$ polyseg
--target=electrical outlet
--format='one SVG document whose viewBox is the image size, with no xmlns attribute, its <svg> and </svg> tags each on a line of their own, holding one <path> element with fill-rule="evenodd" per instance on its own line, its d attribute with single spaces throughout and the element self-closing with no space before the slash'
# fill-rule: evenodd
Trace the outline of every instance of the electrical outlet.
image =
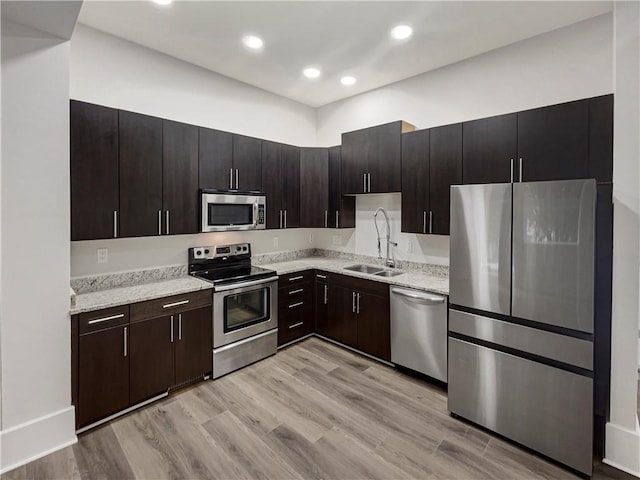
<svg viewBox="0 0 640 480">
<path fill-rule="evenodd" d="M 309 244 L 313 244 L 314 238 L 313 232 L 309 234 L 309 240 L 308 238 Z"/>
<path fill-rule="evenodd" d="M 333 235 L 333 239 L 332 243 L 335 245 L 341 245 L 342 243 L 342 236 L 340 235 Z"/>
<path fill-rule="evenodd" d="M 273 246 L 276 247 L 279 245 L 279 241 L 278 237 L 273 237 Z"/>
<path fill-rule="evenodd" d="M 99 248 L 101 249 L 97 249 L 97 262 L 101 264 L 108 263 L 108 249 L 106 248 Z"/>
</svg>

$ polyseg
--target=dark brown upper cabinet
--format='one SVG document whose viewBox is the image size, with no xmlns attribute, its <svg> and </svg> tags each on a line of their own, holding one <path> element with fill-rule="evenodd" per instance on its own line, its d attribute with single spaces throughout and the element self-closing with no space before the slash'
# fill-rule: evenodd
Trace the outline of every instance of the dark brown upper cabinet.
<svg viewBox="0 0 640 480">
<path fill-rule="evenodd" d="M 463 139 L 462 144 L 462 179 L 465 184 L 510 183 L 516 176 L 517 139 L 517 114 L 513 113 L 470 121 L 463 123 L 462 130 Z"/>
<path fill-rule="evenodd" d="M 613 95 L 611 94 L 589 99 L 589 157 L 588 161 L 589 177 L 596 179 L 598 183 L 607 183 L 612 181 L 613 161 L 613 122 L 614 108 Z"/>
<path fill-rule="evenodd" d="M 414 130 L 414 126 L 402 121 L 398 121 L 342 134 L 342 194 L 399 192 L 401 188 L 401 155 L 402 133 Z"/>
<path fill-rule="evenodd" d="M 162 119 L 120 110 L 119 115 L 119 169 L 120 195 L 119 236 L 127 237 L 162 235 L 162 211 L 163 207 L 162 192 L 163 183 L 162 176 L 163 163 L 162 158 Z"/>
<path fill-rule="evenodd" d="M 462 124 L 460 123 L 430 129 L 429 180 L 429 211 L 428 225 L 430 233 L 448 235 L 450 224 L 450 186 L 462 183 Z"/>
<path fill-rule="evenodd" d="M 163 120 L 163 190 L 163 234 L 182 234 L 197 233 L 199 229 L 198 215 L 199 211 L 198 200 L 198 127 L 173 121 Z"/>
<path fill-rule="evenodd" d="M 518 181 L 538 181 L 588 178 L 589 118 L 589 99 L 518 112 Z"/>
<path fill-rule="evenodd" d="M 341 192 L 341 146 L 335 146 L 328 149 L 328 157 L 329 161 L 328 170 L 328 204 L 327 227 L 334 228 L 355 228 L 355 196 L 343 196 Z"/>
<path fill-rule="evenodd" d="M 70 104 L 70 169 L 71 191 L 71 240 L 82 240 L 116 238 L 118 234 L 119 190 L 118 146 L 118 110 L 110 108 L 72 100 Z"/>
<path fill-rule="evenodd" d="M 300 148 L 264 140 L 262 144 L 262 190 L 267 198 L 267 205 L 266 220 L 268 229 L 295 228 L 300 226 Z"/>
<path fill-rule="evenodd" d="M 429 213 L 429 145 L 430 133 L 428 129 L 405 133 L 402 137 L 402 179 L 401 228 L 402 232 L 415 233 L 429 233 L 428 217 Z"/>
<path fill-rule="evenodd" d="M 232 133 L 200 127 L 199 132 L 199 188 L 204 189 L 232 189 L 234 184 L 233 157 L 233 137 Z"/>
<path fill-rule="evenodd" d="M 305 227 L 327 227 L 329 220 L 329 152 L 327 148 L 301 148 L 300 151 L 300 226 Z"/>
<path fill-rule="evenodd" d="M 237 134 L 233 134 L 233 175 L 234 189 L 242 191 L 262 191 L 262 165 L 261 158 L 262 140 L 260 139 Z"/>
</svg>

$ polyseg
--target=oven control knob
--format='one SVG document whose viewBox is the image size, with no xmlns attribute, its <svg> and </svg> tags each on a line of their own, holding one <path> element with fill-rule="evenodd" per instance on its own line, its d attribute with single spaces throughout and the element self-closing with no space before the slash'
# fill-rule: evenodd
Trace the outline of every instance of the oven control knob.
<svg viewBox="0 0 640 480">
<path fill-rule="evenodd" d="M 209 249 L 205 249 L 204 252 L 205 254 L 209 254 L 210 250 L 209 252 Z"/>
<path fill-rule="evenodd" d="M 247 245 L 246 247 L 245 245 L 243 248 L 244 251 L 247 251 L 248 249 Z"/>
</svg>

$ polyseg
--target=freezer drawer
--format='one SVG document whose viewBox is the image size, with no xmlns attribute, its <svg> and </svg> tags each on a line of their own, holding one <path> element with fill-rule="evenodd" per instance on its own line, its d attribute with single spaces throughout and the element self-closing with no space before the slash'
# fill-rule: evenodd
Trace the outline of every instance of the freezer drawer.
<svg viewBox="0 0 640 480">
<path fill-rule="evenodd" d="M 449 364 L 448 407 L 451 412 L 485 427 L 586 474 L 590 475 L 592 468 L 592 450 L 593 382 L 590 378 L 449 337 Z"/>
</svg>

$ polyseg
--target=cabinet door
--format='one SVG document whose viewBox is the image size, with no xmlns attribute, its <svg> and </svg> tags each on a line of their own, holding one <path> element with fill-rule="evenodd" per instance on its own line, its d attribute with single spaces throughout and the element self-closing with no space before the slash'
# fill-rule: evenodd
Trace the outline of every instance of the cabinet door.
<svg viewBox="0 0 640 480">
<path fill-rule="evenodd" d="M 450 186 L 462 183 L 462 124 L 455 124 L 431 129 L 430 133 L 429 206 L 430 214 L 427 219 L 430 225 L 430 233 L 448 235 L 450 219 Z"/>
<path fill-rule="evenodd" d="M 327 148 L 300 148 L 300 180 L 301 184 L 300 193 L 301 227 L 325 227 L 329 225 L 328 186 L 329 174 L 328 170 L 329 154 Z"/>
<path fill-rule="evenodd" d="M 241 191 L 261 191 L 262 187 L 261 140 L 257 138 L 233 134 L 233 161 L 234 175 L 237 174 L 237 181 L 235 181 L 235 188 Z"/>
<path fill-rule="evenodd" d="M 355 311 L 356 297 L 356 291 L 339 286 L 329 285 L 330 306 L 329 307 L 331 322 L 335 322 L 331 329 L 333 334 L 332 338 L 346 345 L 357 348 L 358 331 L 357 320 L 357 315 Z"/>
<path fill-rule="evenodd" d="M 300 225 L 300 217 L 301 213 L 300 206 L 300 148 L 289 145 L 282 145 L 282 173 L 280 189 L 282 203 L 282 207 L 285 212 L 286 228 L 298 228 Z"/>
<path fill-rule="evenodd" d="M 141 321 L 130 324 L 130 404 L 135 404 L 166 391 L 175 384 L 174 365 L 174 342 L 177 337 L 174 322 L 174 315 L 170 315 Z"/>
<path fill-rule="evenodd" d="M 542 181 L 587 178 L 588 172 L 588 147 L 589 139 L 588 100 L 583 100 L 530 110 L 518 113 L 518 158 L 522 158 L 522 170 L 519 175 L 523 181 Z"/>
<path fill-rule="evenodd" d="M 119 209 L 118 191 L 119 187 L 118 150 L 118 111 L 114 109 L 71 100 L 70 109 L 70 164 L 71 196 L 71 240 L 84 240 L 112 238 L 118 236 L 116 213 Z"/>
<path fill-rule="evenodd" d="M 164 234 L 185 234 L 198 232 L 198 215 L 199 211 L 198 200 L 198 127 L 171 121 L 163 120 L 163 210 Z"/>
<path fill-rule="evenodd" d="M 375 147 L 375 139 L 373 129 L 364 129 L 342 134 L 341 169 L 342 194 L 348 194 L 365 193 L 366 189 L 366 183 L 365 174 L 368 170 L 367 158 L 374 153 Z"/>
<path fill-rule="evenodd" d="M 388 297 L 383 297 L 366 293 L 359 292 L 359 312 L 357 315 L 357 348 L 362 351 L 369 354 L 382 359 L 390 360 L 390 332 L 389 309 L 389 301 Z"/>
<path fill-rule="evenodd" d="M 159 235 L 161 228 L 162 192 L 162 119 L 124 111 L 119 111 L 119 172 L 120 194 L 120 214 L 119 218 L 120 236 L 125 237 L 148 236 Z"/>
<path fill-rule="evenodd" d="M 341 189 L 341 146 L 329 147 L 328 154 L 329 161 L 328 172 L 328 218 L 327 223 L 330 228 L 355 228 L 355 196 L 342 196 Z"/>
<path fill-rule="evenodd" d="M 378 126 L 372 128 L 372 134 L 375 139 L 375 145 L 372 152 L 370 151 L 367 157 L 368 161 L 368 172 L 370 175 L 369 193 L 380 193 L 397 192 L 401 191 L 401 160 L 402 138 L 402 122 L 398 121 Z"/>
<path fill-rule="evenodd" d="M 613 158 L 613 95 L 606 95 L 589 99 L 589 178 L 595 178 L 598 183 L 612 182 Z"/>
<path fill-rule="evenodd" d="M 212 351 L 213 347 L 212 334 L 212 306 L 207 306 L 178 314 L 173 318 L 177 323 L 177 334 L 175 331 L 175 384 L 178 385 L 202 376 L 212 371 Z"/>
<path fill-rule="evenodd" d="M 199 132 L 199 188 L 204 189 L 233 189 L 232 182 L 234 178 L 232 153 L 233 151 L 232 133 L 200 127 Z"/>
<path fill-rule="evenodd" d="M 269 229 L 277 229 L 281 228 L 282 216 L 282 197 L 281 193 L 282 187 L 282 173 L 281 168 L 282 144 L 269 141 L 262 141 L 262 190 L 265 194 L 267 198 L 266 205 L 266 227 Z"/>
<path fill-rule="evenodd" d="M 429 130 L 420 130 L 415 132 L 405 133 L 402 137 L 402 167 L 401 228 L 402 232 L 415 233 L 428 233 L 429 189 Z"/>
<path fill-rule="evenodd" d="M 78 343 L 78 427 L 85 426 L 125 408 L 129 406 L 129 355 L 127 343 L 128 327 L 125 325 L 80 335 Z"/>
<path fill-rule="evenodd" d="M 329 287 L 327 282 L 316 279 L 315 284 L 315 329 L 318 334 L 325 336 L 330 337 L 331 333 L 329 321 L 330 318 L 329 313 Z"/>
<path fill-rule="evenodd" d="M 516 174 L 517 138 L 517 114 L 514 113 L 476 120 L 463 123 L 462 130 L 463 139 L 462 144 L 463 149 L 462 158 L 462 180 L 465 184 L 507 183 L 513 180 L 511 176 Z"/>
</svg>

